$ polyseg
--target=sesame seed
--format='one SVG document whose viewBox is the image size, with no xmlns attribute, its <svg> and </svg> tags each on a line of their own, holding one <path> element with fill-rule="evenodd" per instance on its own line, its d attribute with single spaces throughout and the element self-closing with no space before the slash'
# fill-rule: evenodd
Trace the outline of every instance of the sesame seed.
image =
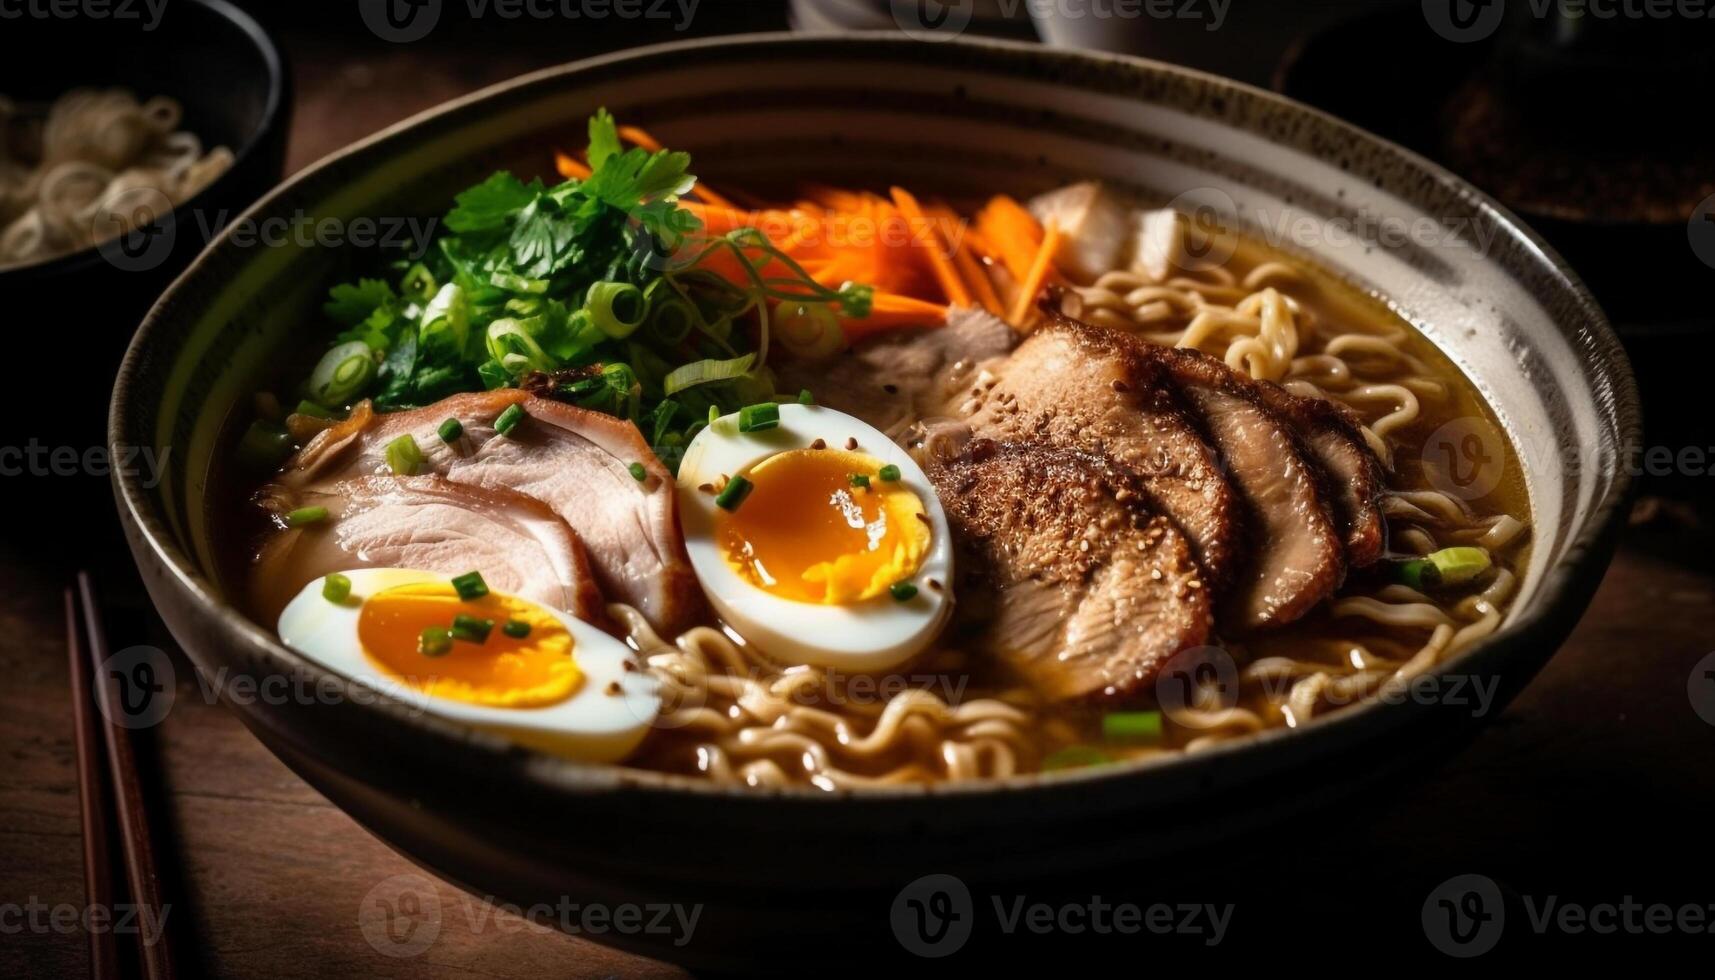
<svg viewBox="0 0 1715 980">
<path fill-rule="evenodd" d="M 708 494 L 713 494 L 716 492 L 713 484 L 709 483 L 703 483 L 698 487 L 699 491 Z"/>
<path fill-rule="evenodd" d="M 606 693 L 610 696 L 616 696 L 622 693 L 623 689 L 618 681 L 611 681 L 606 689 Z"/>
<path fill-rule="evenodd" d="M 855 437 L 851 437 L 846 441 L 845 448 L 849 451 L 855 451 L 858 447 L 858 441 Z"/>
<path fill-rule="evenodd" d="M 826 448 L 827 444 L 825 440 L 821 438 L 818 438 L 811 444 L 810 448 L 814 450 L 822 450 Z"/>
</svg>

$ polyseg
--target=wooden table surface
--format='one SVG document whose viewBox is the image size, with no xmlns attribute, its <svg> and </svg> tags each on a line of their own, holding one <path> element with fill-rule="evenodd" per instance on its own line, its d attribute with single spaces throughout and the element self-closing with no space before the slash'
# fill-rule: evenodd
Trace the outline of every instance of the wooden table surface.
<svg viewBox="0 0 1715 980">
<path fill-rule="evenodd" d="M 1715 802 L 1715 768 L 1707 764 L 1714 731 L 1693 712 L 1686 688 L 1694 664 L 1715 648 L 1715 568 L 1709 510 L 1651 499 L 1642 505 L 1609 574 L 1577 632 L 1523 695 L 1465 749 L 1383 804 L 1371 822 L 1301 846 L 1290 864 L 1309 876 L 1334 864 L 1374 865 L 1378 879 L 1397 875 L 1432 881 L 1465 871 L 1487 872 L 1520 891 L 1687 897 L 1709 882 L 1705 852 L 1682 834 L 1662 833 L 1664 814 L 1702 822 Z M 172 715 L 152 731 L 166 818 L 161 837 L 178 870 L 177 926 L 189 940 L 189 965 L 216 976 L 666 976 L 677 969 L 542 929 L 509 915 L 456 914 L 425 953 L 410 959 L 387 958 L 365 941 L 360 919 L 371 889 L 416 869 L 320 797 L 262 748 L 224 708 L 210 702 L 183 670 Z M 0 545 L 0 966 L 0 976 L 85 976 L 85 938 L 77 929 L 8 929 L 4 903 L 83 906 L 77 789 L 61 619 L 62 573 L 31 551 Z M 610 34 L 510 43 L 449 38 L 412 45 L 387 45 L 310 22 L 278 23 L 296 72 L 298 92 L 289 171 L 394 120 L 490 82 L 624 40 Z M 471 900 L 447 885 L 431 884 L 442 909 L 471 909 Z M 115 634 L 114 647 L 156 640 L 146 625 Z M 741 26 L 769 26 L 779 13 L 753 13 Z"/>
</svg>

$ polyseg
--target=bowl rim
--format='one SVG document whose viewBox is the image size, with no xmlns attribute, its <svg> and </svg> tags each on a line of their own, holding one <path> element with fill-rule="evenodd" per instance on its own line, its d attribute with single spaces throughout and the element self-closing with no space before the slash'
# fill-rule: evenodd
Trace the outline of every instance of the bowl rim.
<svg viewBox="0 0 1715 980">
<path fill-rule="evenodd" d="M 1086 768 L 967 781 L 826 790 L 812 786 L 758 788 L 617 765 L 588 764 L 535 752 L 483 733 L 410 710 L 403 703 L 383 698 L 353 707 L 390 716 L 391 723 L 440 734 L 487 755 L 492 765 L 509 767 L 508 775 L 551 794 L 666 793 L 735 801 L 904 803 L 959 797 L 1045 793 L 1146 780 L 1160 771 L 1190 775 L 1235 756 L 1256 759 L 1295 745 L 1306 758 L 1314 757 L 1318 743 L 1337 742 L 1344 733 L 1396 719 L 1407 720 L 1408 702 L 1393 706 L 1372 699 L 1317 718 L 1302 728 L 1275 727 L 1225 741 L 1201 751 Z M 1583 363 L 1612 385 L 1611 413 L 1621 444 L 1637 444 L 1641 437 L 1639 397 L 1630 363 L 1605 314 L 1579 277 L 1550 245 L 1502 204 L 1433 161 L 1320 110 L 1269 90 L 1179 65 L 1121 54 L 1048 48 L 1028 42 L 965 36 L 935 45 L 1071 64 L 1102 65 L 1157 76 L 1194 80 L 1304 116 L 1323 131 L 1381 149 L 1492 218 L 1568 296 L 1587 333 Z M 677 41 L 623 50 L 526 73 L 436 105 L 329 154 L 301 170 L 258 199 L 199 254 L 154 304 L 129 344 L 110 400 L 109 444 L 124 443 L 129 404 L 144 345 L 172 314 L 173 298 L 227 242 L 230 232 L 302 183 L 347 158 L 399 136 L 428 121 L 530 85 L 607 66 L 709 48 L 853 46 L 920 50 L 923 44 L 888 30 L 827 34 L 764 32 Z M 1492 634 L 1430 672 L 1439 675 L 1456 666 L 1466 668 L 1523 639 L 1575 624 L 1589 598 L 1577 599 L 1581 585 L 1593 589 L 1607 563 L 1622 506 L 1629 500 L 1634 477 L 1626 467 L 1617 467 L 1559 561 L 1545 569 L 1534 602 Z M 112 479 L 121 517 L 140 565 L 146 554 L 219 628 L 222 642 L 243 644 L 273 666 L 333 676 L 314 662 L 297 654 L 219 595 L 152 511 L 138 475 L 114 471 Z M 1235 128 L 1229 120 L 1213 119 L 1218 126 Z"/>
<path fill-rule="evenodd" d="M 286 111 L 290 80 L 284 58 L 272 35 L 247 11 L 226 0 L 187 0 L 191 5 L 207 9 L 215 16 L 232 24 L 248 39 L 262 59 L 267 79 L 266 99 L 258 122 L 233 152 L 233 162 L 219 177 L 185 201 L 174 207 L 170 214 L 175 222 L 199 202 L 212 198 L 230 189 L 236 177 L 271 132 L 281 124 Z M 51 279 L 96 267 L 106 261 L 100 251 L 102 242 L 40 262 L 0 268 L 0 285 L 21 284 L 28 281 Z"/>
</svg>

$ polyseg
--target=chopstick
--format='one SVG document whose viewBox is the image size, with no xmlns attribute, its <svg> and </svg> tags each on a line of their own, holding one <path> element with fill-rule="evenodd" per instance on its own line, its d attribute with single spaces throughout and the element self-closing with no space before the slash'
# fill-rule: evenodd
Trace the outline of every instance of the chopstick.
<svg viewBox="0 0 1715 980">
<path fill-rule="evenodd" d="M 152 845 L 146 801 L 137 772 L 132 731 L 114 722 L 113 710 L 105 711 L 94 726 L 100 733 L 100 740 L 90 739 L 98 750 L 104 750 L 112 789 L 111 812 L 94 819 L 111 832 L 116 823 L 129 896 L 112 895 L 117 901 L 127 897 L 137 912 L 135 921 L 138 956 L 144 976 L 152 980 L 170 980 L 175 976 L 171 948 L 165 925 L 170 906 L 164 902 Z M 93 582 L 87 572 L 79 572 L 75 601 L 82 618 L 86 665 L 90 672 L 92 700 L 81 700 L 76 709 L 88 717 L 90 707 L 104 704 L 112 708 L 121 703 L 114 677 L 101 670 L 110 653 Z M 112 834 L 104 835 L 99 846 L 90 843 L 91 817 L 85 814 L 86 853 L 104 861 Z M 80 742 L 80 780 L 84 778 L 83 748 Z M 83 725 L 79 725 L 80 741 L 84 735 Z M 92 948 L 92 970 L 97 965 Z M 86 867 L 86 878 L 94 874 Z"/>
<path fill-rule="evenodd" d="M 76 591 L 68 587 L 65 592 L 68 657 L 72 692 L 87 907 L 112 910 L 114 903 L 109 847 L 110 831 L 108 818 L 111 806 L 100 747 L 100 735 L 91 690 L 91 664 L 85 648 L 80 602 Z M 97 980 L 117 980 L 120 974 L 118 952 L 112 929 L 88 929 L 90 973 Z"/>
</svg>

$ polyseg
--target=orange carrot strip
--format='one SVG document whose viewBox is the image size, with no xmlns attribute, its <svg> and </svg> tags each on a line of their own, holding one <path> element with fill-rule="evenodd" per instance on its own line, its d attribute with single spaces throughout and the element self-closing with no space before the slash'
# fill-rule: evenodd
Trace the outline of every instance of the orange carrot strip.
<svg viewBox="0 0 1715 980">
<path fill-rule="evenodd" d="M 556 151 L 555 156 L 556 171 L 565 179 L 588 179 L 593 172 L 583 162 L 564 152 Z"/>
<path fill-rule="evenodd" d="M 662 151 L 662 144 L 641 128 L 633 126 L 619 126 L 617 131 L 620 138 L 630 142 L 651 153 Z"/>
<path fill-rule="evenodd" d="M 1060 233 L 1056 225 L 1050 224 L 1041 245 L 1016 297 L 1010 321 L 1014 326 L 1023 329 L 1031 319 L 1033 307 L 1048 277 L 1051 267 L 1052 258 L 1060 243 Z"/>
<path fill-rule="evenodd" d="M 937 327 L 945 324 L 948 310 L 946 306 L 906 296 L 878 291 L 873 295 L 870 315 L 861 319 L 841 318 L 840 322 L 849 342 L 868 335 L 894 329 L 909 328 Z"/>
<path fill-rule="evenodd" d="M 979 230 L 1015 279 L 1022 281 L 1027 278 L 1043 237 L 1040 226 L 1030 214 L 1012 198 L 1000 195 L 993 198 L 978 216 Z"/>
<path fill-rule="evenodd" d="M 981 307 L 997 317 L 1004 318 L 1006 311 L 994 288 L 993 283 L 982 261 L 975 231 L 947 205 L 938 202 L 930 207 L 930 213 L 939 226 L 942 237 L 950 243 L 955 242 L 953 229 L 958 228 L 953 260 L 955 265 L 974 298 Z"/>
<path fill-rule="evenodd" d="M 950 250 L 934 225 L 926 219 L 918 201 L 907 190 L 896 186 L 890 192 L 895 204 L 911 229 L 925 229 L 929 238 L 928 258 L 931 268 L 942 287 L 948 302 L 952 305 L 969 308 L 972 304 L 971 295 L 949 257 Z"/>
</svg>

